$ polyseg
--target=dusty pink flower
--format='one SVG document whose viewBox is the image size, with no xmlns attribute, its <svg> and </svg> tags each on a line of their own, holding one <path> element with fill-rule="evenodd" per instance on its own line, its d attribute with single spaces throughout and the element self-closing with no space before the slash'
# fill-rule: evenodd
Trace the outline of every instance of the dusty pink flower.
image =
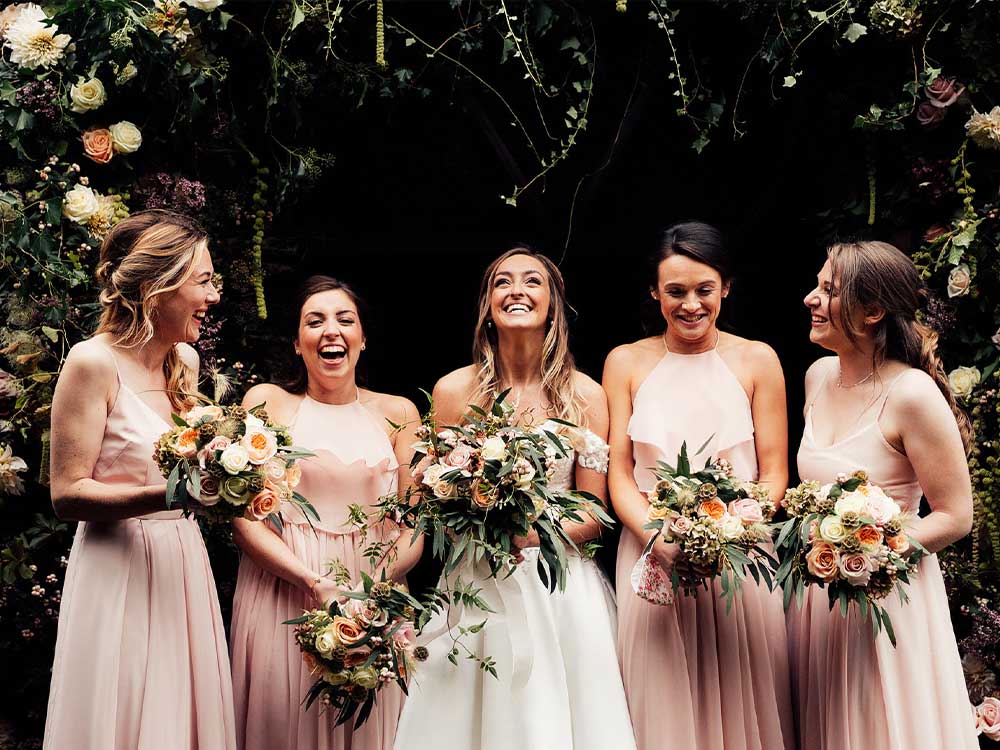
<svg viewBox="0 0 1000 750">
<path fill-rule="evenodd" d="M 936 106 L 928 101 L 920 103 L 916 110 L 915 117 L 920 124 L 926 127 L 933 127 L 940 123 L 946 116 L 946 109 Z"/>
<path fill-rule="evenodd" d="M 953 78 L 947 78 L 940 76 L 925 87 L 924 91 L 929 101 L 933 106 L 941 108 L 946 108 L 955 102 L 965 90 L 965 86 L 959 83 Z"/>
</svg>

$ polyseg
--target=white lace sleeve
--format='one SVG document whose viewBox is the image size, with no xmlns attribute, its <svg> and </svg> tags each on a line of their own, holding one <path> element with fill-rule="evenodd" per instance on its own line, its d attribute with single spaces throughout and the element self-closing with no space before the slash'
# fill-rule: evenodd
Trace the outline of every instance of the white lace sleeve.
<svg viewBox="0 0 1000 750">
<path fill-rule="evenodd" d="M 609 459 L 609 446 L 600 437 L 588 430 L 580 430 L 580 443 L 577 447 L 577 460 L 580 466 L 603 474 L 607 474 Z"/>
</svg>

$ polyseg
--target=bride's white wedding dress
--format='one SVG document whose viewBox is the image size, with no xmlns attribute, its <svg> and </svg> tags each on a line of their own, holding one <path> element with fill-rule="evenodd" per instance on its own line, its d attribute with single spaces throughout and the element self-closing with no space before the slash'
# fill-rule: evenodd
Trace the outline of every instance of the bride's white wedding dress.
<svg viewBox="0 0 1000 750">
<path fill-rule="evenodd" d="M 447 659 L 452 647 L 445 610 L 426 627 L 421 642 L 431 651 L 428 660 L 418 666 L 396 733 L 395 750 L 422 750 L 436 746 L 472 750 L 627 750 L 635 745 L 616 654 L 616 619 L 613 589 L 596 563 L 568 550 L 567 589 L 550 594 L 539 578 L 536 568 L 538 548 L 528 548 L 515 572 L 507 578 L 490 578 L 466 563 L 448 577 L 452 584 L 460 577 L 464 583 L 474 581 L 494 613 L 451 607 L 452 632 L 487 621 L 483 629 L 462 639 L 466 646 L 479 657 L 490 656 L 496 661 L 497 678 L 484 671 L 460 649 L 457 667 Z M 563 490 L 572 487 L 575 464 L 606 473 L 608 446 L 592 433 L 583 430 L 576 444 L 581 450 L 558 460 L 549 486 Z M 561 428 L 551 421 L 542 426 L 555 432 Z"/>
</svg>

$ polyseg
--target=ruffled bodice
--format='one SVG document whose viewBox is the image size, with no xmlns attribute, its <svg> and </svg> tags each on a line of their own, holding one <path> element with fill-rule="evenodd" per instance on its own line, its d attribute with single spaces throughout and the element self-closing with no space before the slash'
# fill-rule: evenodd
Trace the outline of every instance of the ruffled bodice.
<svg viewBox="0 0 1000 750">
<path fill-rule="evenodd" d="M 343 405 L 320 403 L 305 395 L 290 429 L 295 444 L 313 452 L 315 456 L 301 460 L 302 478 L 297 490 L 313 504 L 322 519 L 318 526 L 327 532 L 344 534 L 356 531 L 349 523 L 349 506 L 356 504 L 371 512 L 379 497 L 396 490 L 398 465 L 391 442 L 377 419 L 359 400 Z M 294 511 L 284 514 L 290 522 L 306 523 L 302 515 Z"/>
<path fill-rule="evenodd" d="M 658 460 L 674 465 L 682 444 L 686 442 L 692 466 L 699 466 L 710 458 L 724 457 L 732 464 L 737 477 L 756 480 L 758 472 L 751 405 L 743 387 L 716 349 L 696 354 L 681 354 L 667 352 L 642 383 L 635 395 L 628 433 L 632 440 L 635 464 L 634 477 L 639 488 L 646 493 L 655 485 L 653 470 Z M 694 455 L 704 443 L 704 451 Z"/>
</svg>

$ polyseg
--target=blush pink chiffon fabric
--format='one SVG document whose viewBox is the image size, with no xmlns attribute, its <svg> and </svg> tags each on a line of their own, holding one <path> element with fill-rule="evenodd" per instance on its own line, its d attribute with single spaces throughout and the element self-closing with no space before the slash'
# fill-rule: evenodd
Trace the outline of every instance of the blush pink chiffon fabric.
<svg viewBox="0 0 1000 750">
<path fill-rule="evenodd" d="M 918 747 L 972 750 L 979 747 L 937 555 L 924 556 L 907 589 L 910 602 L 902 606 L 895 593 L 882 602 L 890 615 L 897 642 L 895 649 L 884 633 L 874 639 L 870 622 L 863 622 L 854 607 L 844 619 L 838 609 L 830 610 L 826 590 L 807 588 L 801 610 L 793 602 L 788 613 L 789 644 L 800 747 L 804 750 L 911 750 Z M 825 483 L 833 482 L 838 474 L 862 470 L 904 509 L 917 513 L 923 493 L 910 460 L 887 442 L 877 422 L 894 381 L 885 385 L 880 398 L 868 411 L 874 416 L 850 436 L 824 448 L 816 444 L 813 434 L 811 403 L 807 411 L 805 429 L 798 454 L 799 477 Z M 837 368 L 837 358 L 830 358 L 826 378 Z"/>
<path fill-rule="evenodd" d="M 641 599 L 631 590 L 630 573 L 645 543 L 626 529 L 622 533 L 617 560 L 618 651 L 635 737 L 640 750 L 674 747 L 696 750 L 794 750 L 794 740 L 784 620 L 780 595 L 748 578 L 728 614 L 718 584 L 691 597 L 678 594 L 673 605 L 659 606 Z M 633 443 L 634 476 L 640 491 L 647 492 L 656 484 L 652 469 L 661 460 L 673 465 L 684 441 L 696 467 L 711 457 L 728 458 L 739 478 L 756 479 L 758 472 L 751 407 L 745 391 L 715 348 L 703 353 L 685 355 L 668 352 L 647 377 L 635 395 L 629 433 Z M 692 456 L 707 440 L 705 451 Z"/>
<path fill-rule="evenodd" d="M 183 518 L 180 511 L 165 511 L 114 522 L 81 522 L 77 527 L 64 583 L 43 747 L 52 750 L 236 750 L 229 658 L 213 575 L 199 527 L 192 518 Z M 106 423 L 100 454 L 92 478 L 108 485 L 147 486 L 165 482 L 152 459 L 153 443 L 171 427 L 120 380 L 118 394 Z"/>
<path fill-rule="evenodd" d="M 404 695 L 394 683 L 380 691 L 378 701 L 367 722 L 352 734 L 349 724 L 334 728 L 334 713 L 322 711 L 319 702 L 306 711 L 301 704 L 314 680 L 293 638 L 293 627 L 281 623 L 317 606 L 305 592 L 259 568 L 248 555 L 242 555 L 234 599 L 231 644 L 238 741 L 240 750 L 379 750 L 392 747 Z M 370 511 L 379 497 L 396 489 L 398 467 L 391 443 L 376 417 L 360 401 L 339 405 L 321 403 L 304 396 L 291 429 L 294 443 L 317 454 L 301 461 L 302 477 L 298 491 L 311 501 L 321 518 L 314 531 L 296 510 L 286 510 L 282 540 L 306 567 L 321 575 L 335 559 L 344 564 L 356 584 L 362 571 L 371 573 L 363 548 L 374 541 L 395 539 L 399 528 L 371 529 L 366 543 L 348 521 L 348 505 L 358 504 Z"/>
</svg>

